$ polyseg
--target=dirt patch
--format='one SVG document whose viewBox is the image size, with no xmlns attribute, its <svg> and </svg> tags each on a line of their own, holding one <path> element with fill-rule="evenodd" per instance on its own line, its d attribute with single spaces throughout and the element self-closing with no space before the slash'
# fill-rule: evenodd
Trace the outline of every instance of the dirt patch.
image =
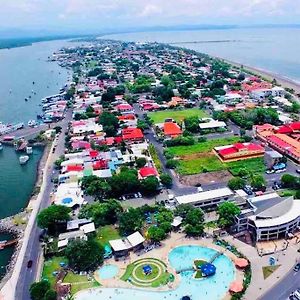
<svg viewBox="0 0 300 300">
<path fill-rule="evenodd" d="M 192 154 L 184 155 L 179 156 L 180 159 L 183 160 L 193 160 L 198 158 L 202 158 L 214 156 L 213 152 L 199 152 L 201 153 L 196 153 Z"/>
<path fill-rule="evenodd" d="M 230 172 L 226 170 L 222 171 L 212 172 L 199 174 L 182 176 L 180 178 L 180 183 L 181 183 L 188 186 L 196 186 L 200 184 L 202 185 L 206 185 L 211 184 L 217 182 L 222 182 L 220 183 L 227 182 L 232 178 L 232 176 Z"/>
</svg>

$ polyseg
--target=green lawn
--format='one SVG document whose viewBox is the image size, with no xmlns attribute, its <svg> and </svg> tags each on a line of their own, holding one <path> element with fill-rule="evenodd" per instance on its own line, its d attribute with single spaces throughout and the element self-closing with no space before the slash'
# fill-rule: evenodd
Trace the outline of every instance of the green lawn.
<svg viewBox="0 0 300 300">
<path fill-rule="evenodd" d="M 207 153 L 212 151 L 214 147 L 222 146 L 227 145 L 233 144 L 241 141 L 242 140 L 238 137 L 227 137 L 229 138 L 214 139 L 188 146 L 180 146 L 170 147 L 168 148 L 168 152 L 169 152 L 176 156 L 189 155 L 199 153 Z"/>
<path fill-rule="evenodd" d="M 156 266 L 150 263 L 148 265 L 152 268 L 152 272 L 146 276 L 143 270 L 143 267 L 144 265 L 138 267 L 135 272 L 136 277 L 140 280 L 151 280 L 158 276 L 159 270 L 160 269 Z"/>
<path fill-rule="evenodd" d="M 120 237 L 120 235 L 118 231 L 115 227 L 111 225 L 106 225 L 108 226 L 99 227 L 101 228 L 97 229 L 96 238 L 95 237 L 96 242 L 100 244 L 103 247 L 108 244 L 109 240 L 119 239 Z"/>
<path fill-rule="evenodd" d="M 61 268 L 59 264 L 62 262 L 67 263 L 67 259 L 64 257 L 52 257 L 54 258 L 45 261 L 43 269 L 42 276 L 43 279 L 47 279 L 50 283 L 52 287 L 54 287 L 56 279 L 56 277 L 51 273 L 61 270 Z"/>
<path fill-rule="evenodd" d="M 238 161 L 232 162 L 225 164 L 227 165 L 229 170 L 232 174 L 233 176 L 237 176 L 238 175 L 240 170 L 243 169 L 247 170 L 249 172 L 247 173 L 258 174 L 265 173 L 266 169 L 263 158 L 261 157 L 258 158 L 255 158 Z"/>
<path fill-rule="evenodd" d="M 279 195 L 282 197 L 286 197 L 295 196 L 295 195 L 297 191 L 298 190 L 290 189 L 285 189 L 281 191 L 280 190 Z"/>
<path fill-rule="evenodd" d="M 148 116 L 153 120 L 154 124 L 159 123 L 163 123 L 167 118 L 171 118 L 175 120 L 180 123 L 187 117 L 196 116 L 200 118 L 208 117 L 208 116 L 205 112 L 201 110 L 196 108 L 191 108 L 193 109 L 177 110 L 167 110 L 149 113 Z"/>
<path fill-rule="evenodd" d="M 282 265 L 276 265 L 274 266 L 268 266 L 262 267 L 262 268 L 264 279 L 266 279 Z"/>
<path fill-rule="evenodd" d="M 179 163 L 178 167 L 176 168 L 177 172 L 181 175 L 190 175 L 202 173 L 207 172 L 220 171 L 226 169 L 226 167 L 216 156 L 212 155 L 213 156 L 209 156 L 201 158 L 196 158 L 192 160 L 180 160 Z"/>
<path fill-rule="evenodd" d="M 65 277 L 63 282 L 66 283 L 71 283 L 71 294 L 73 295 L 79 291 L 82 290 L 99 286 L 101 285 L 96 281 L 94 279 L 90 280 L 88 280 L 87 276 L 80 275 L 70 272 L 69 271 L 66 277 Z"/>
</svg>

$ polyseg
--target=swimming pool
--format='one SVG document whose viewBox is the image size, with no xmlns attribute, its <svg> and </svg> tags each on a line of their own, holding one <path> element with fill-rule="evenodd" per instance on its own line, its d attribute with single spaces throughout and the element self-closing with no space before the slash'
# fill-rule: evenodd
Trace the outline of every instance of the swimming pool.
<svg viewBox="0 0 300 300">
<path fill-rule="evenodd" d="M 97 271 L 100 279 L 110 279 L 114 277 L 118 274 L 119 270 L 117 266 L 113 265 L 106 265 L 102 267 Z"/>
<path fill-rule="evenodd" d="M 223 298 L 228 290 L 230 284 L 235 278 L 235 267 L 231 260 L 226 255 L 221 255 L 213 262 L 217 269 L 216 274 L 212 277 L 201 280 L 197 280 L 193 278 L 194 271 L 185 271 L 180 274 L 181 278 L 179 286 L 175 289 L 171 291 L 166 291 L 160 292 L 131 288 L 133 289 L 117 288 L 100 288 L 90 291 L 83 291 L 76 296 L 76 300 L 131 300 L 134 296 L 136 299 L 151 300 L 179 300 L 184 296 L 189 295 L 192 300 L 206 299 L 211 300 L 219 300 Z M 201 259 L 209 261 L 217 252 L 216 250 L 199 246 L 180 246 L 173 249 L 169 254 L 169 261 L 171 265 L 175 270 L 188 268 L 192 266 L 195 259 Z"/>
</svg>

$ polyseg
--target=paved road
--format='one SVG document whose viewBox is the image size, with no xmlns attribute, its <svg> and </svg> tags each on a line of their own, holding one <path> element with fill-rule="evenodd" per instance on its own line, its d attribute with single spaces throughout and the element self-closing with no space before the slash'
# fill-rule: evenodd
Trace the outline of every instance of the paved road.
<svg viewBox="0 0 300 300">
<path fill-rule="evenodd" d="M 32 283 L 36 280 L 38 269 L 38 263 L 40 255 L 42 255 L 42 250 L 41 246 L 39 242 L 39 236 L 41 231 L 35 223 L 32 229 L 26 251 L 25 259 L 23 260 L 23 264 L 22 266 L 23 272 L 21 272 L 17 285 L 15 293 L 15 299 L 22 300 L 30 300 L 29 288 Z M 47 181 L 43 184 L 45 184 L 45 188 L 43 193 L 40 208 L 40 211 L 50 205 L 50 195 L 53 189 L 53 184 L 51 181 L 52 175 L 54 171 L 53 164 L 52 162 L 51 165 L 48 169 L 43 171 L 47 173 Z M 59 137 L 57 145 L 55 152 L 52 156 L 53 162 L 61 155 L 64 153 L 64 139 L 68 124 L 72 117 L 72 113 L 70 109 L 69 111 L 67 111 L 65 119 L 61 123 L 60 121 L 60 126 L 62 126 L 62 133 Z M 28 260 L 33 260 L 33 265 L 31 269 L 27 269 L 27 264 Z"/>
<path fill-rule="evenodd" d="M 282 280 L 265 294 L 257 300 L 286 300 L 293 291 L 300 287 L 300 272 L 294 272 L 292 269 Z"/>
<path fill-rule="evenodd" d="M 159 158 L 162 163 L 162 166 L 163 172 L 169 174 L 173 179 L 173 183 L 172 188 L 171 190 L 174 195 L 181 195 L 195 193 L 197 190 L 197 188 L 188 186 L 185 186 L 180 183 L 174 172 L 173 172 L 165 167 L 166 163 L 166 159 L 163 153 L 164 149 L 163 145 L 159 142 L 156 139 L 152 130 L 153 129 L 149 129 L 145 134 L 146 139 L 155 146 Z M 138 104 L 134 104 L 135 113 L 138 115 L 138 118 L 144 120 L 143 114 L 145 113 L 140 108 Z"/>
</svg>

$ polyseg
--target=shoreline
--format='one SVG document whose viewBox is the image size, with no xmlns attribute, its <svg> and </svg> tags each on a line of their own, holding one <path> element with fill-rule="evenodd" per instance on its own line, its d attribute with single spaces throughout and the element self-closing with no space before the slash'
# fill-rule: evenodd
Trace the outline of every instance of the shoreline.
<svg viewBox="0 0 300 300">
<path fill-rule="evenodd" d="M 51 144 L 46 144 L 44 147 L 43 154 L 40 159 L 37 165 L 36 172 L 36 179 L 33 187 L 32 192 L 27 202 L 26 206 L 24 206 L 23 211 L 0 220 L 0 232 L 5 234 L 8 233 L 18 238 L 18 242 L 14 247 L 12 255 L 9 262 L 6 267 L 7 271 L 0 281 L 0 289 L 6 284 L 11 277 L 13 270 L 15 264 L 19 255 L 22 245 L 22 239 L 24 236 L 27 225 L 33 210 L 32 205 L 37 199 L 39 192 L 43 179 L 43 169 L 45 166 L 48 159 L 49 153 L 50 155 Z M 17 225 L 11 225 L 10 222 L 14 223 L 14 218 L 18 216 L 26 217 L 26 222 L 23 226 Z"/>
<path fill-rule="evenodd" d="M 294 89 L 295 93 L 295 94 L 300 93 L 300 83 L 295 80 L 280 74 L 267 70 L 247 65 L 227 59 L 217 56 L 213 56 L 209 55 L 210 57 L 226 62 L 231 65 L 240 69 L 242 69 L 242 67 L 247 74 L 247 71 L 261 77 L 266 80 L 271 82 L 274 78 L 277 82 L 277 84 L 287 88 Z"/>
</svg>

